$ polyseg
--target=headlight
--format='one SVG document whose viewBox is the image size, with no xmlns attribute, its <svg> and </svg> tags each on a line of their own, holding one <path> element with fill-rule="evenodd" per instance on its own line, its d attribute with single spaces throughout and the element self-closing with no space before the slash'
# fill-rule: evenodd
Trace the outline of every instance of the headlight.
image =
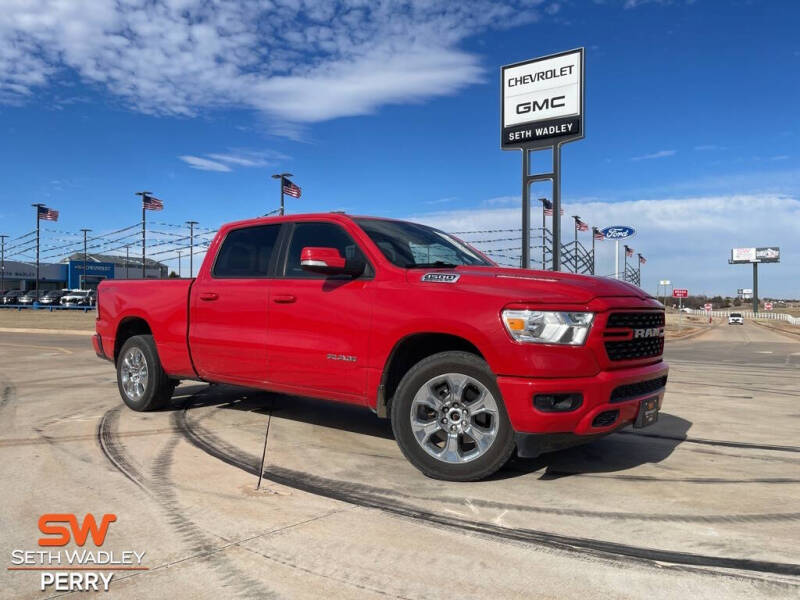
<svg viewBox="0 0 800 600">
<path fill-rule="evenodd" d="M 507 330 L 516 341 L 523 342 L 572 345 L 582 345 L 585 341 L 591 326 L 595 313 L 579 312 L 559 312 L 524 310 L 503 310 L 502 319 Z"/>
</svg>

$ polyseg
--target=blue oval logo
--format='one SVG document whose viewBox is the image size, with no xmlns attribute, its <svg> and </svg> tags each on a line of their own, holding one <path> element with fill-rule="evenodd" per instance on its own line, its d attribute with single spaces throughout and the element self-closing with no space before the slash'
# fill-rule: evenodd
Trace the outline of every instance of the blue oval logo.
<svg viewBox="0 0 800 600">
<path fill-rule="evenodd" d="M 600 230 L 606 239 L 614 240 L 625 239 L 635 235 L 635 229 L 628 226 L 610 226 Z"/>
</svg>

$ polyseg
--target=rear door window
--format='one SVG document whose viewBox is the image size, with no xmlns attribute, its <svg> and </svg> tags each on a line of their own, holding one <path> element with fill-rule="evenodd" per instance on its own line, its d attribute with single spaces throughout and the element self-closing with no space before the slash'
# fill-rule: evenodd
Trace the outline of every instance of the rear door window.
<svg viewBox="0 0 800 600">
<path fill-rule="evenodd" d="M 281 224 L 271 224 L 237 229 L 230 231 L 223 242 L 214 265 L 212 275 L 217 278 L 259 278 L 268 277 L 273 271 L 272 263 L 276 253 L 276 247 Z"/>
</svg>

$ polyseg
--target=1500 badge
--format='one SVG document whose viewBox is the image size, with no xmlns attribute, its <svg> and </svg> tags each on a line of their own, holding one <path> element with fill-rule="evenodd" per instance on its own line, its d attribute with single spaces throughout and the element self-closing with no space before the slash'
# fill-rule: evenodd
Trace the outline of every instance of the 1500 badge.
<svg viewBox="0 0 800 600">
<path fill-rule="evenodd" d="M 426 282 L 451 283 L 457 282 L 460 277 L 460 274 L 444 273 L 426 273 L 421 279 L 421 281 Z"/>
</svg>

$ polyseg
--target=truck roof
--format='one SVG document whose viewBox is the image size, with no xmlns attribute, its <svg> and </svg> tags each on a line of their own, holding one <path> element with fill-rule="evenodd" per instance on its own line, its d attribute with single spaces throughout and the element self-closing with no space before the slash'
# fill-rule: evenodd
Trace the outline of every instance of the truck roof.
<svg viewBox="0 0 800 600">
<path fill-rule="evenodd" d="M 270 223 L 275 223 L 288 222 L 302 220 L 320 220 L 320 219 L 338 222 L 351 222 L 360 219 L 387 220 L 388 221 L 404 221 L 401 219 L 395 219 L 363 215 L 352 215 L 337 211 L 333 212 L 315 213 L 306 213 L 278 216 L 266 216 L 253 218 L 230 222 L 223 225 L 220 230 L 236 227 Z"/>
</svg>

